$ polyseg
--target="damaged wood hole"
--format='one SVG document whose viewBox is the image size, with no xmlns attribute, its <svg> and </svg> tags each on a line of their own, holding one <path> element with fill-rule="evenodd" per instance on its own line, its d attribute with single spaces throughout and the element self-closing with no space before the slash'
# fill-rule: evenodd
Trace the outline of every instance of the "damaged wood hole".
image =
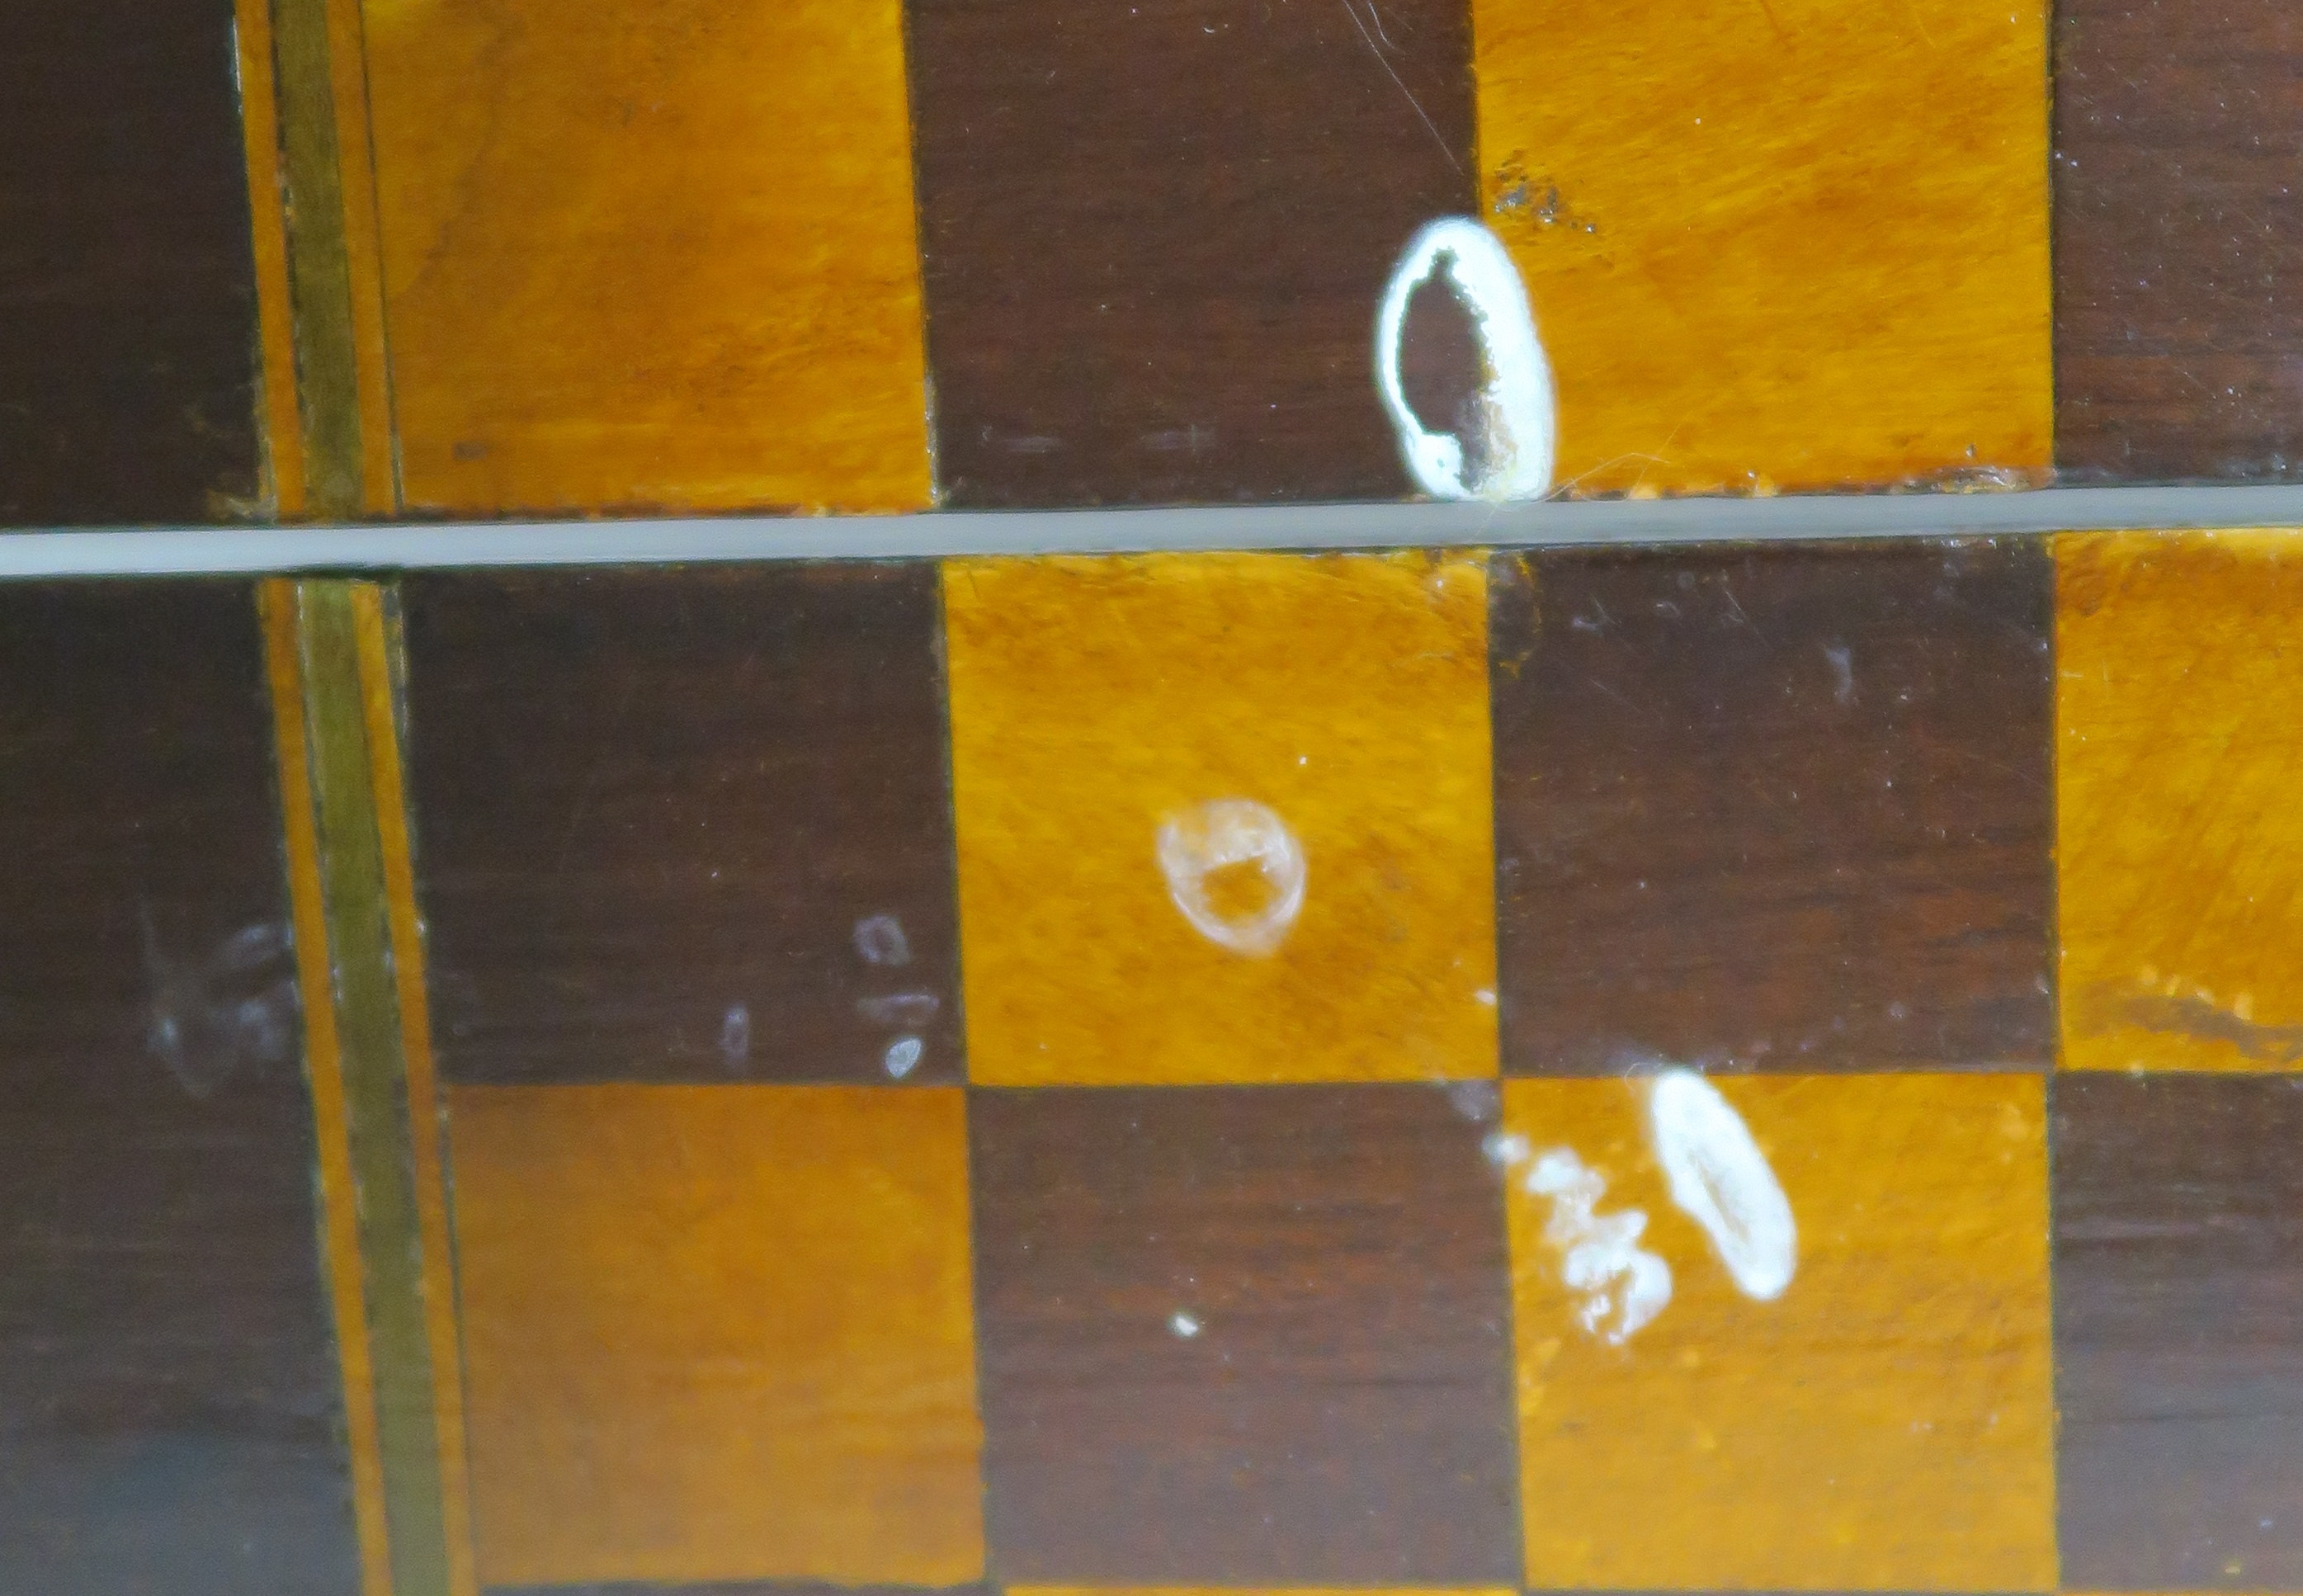
<svg viewBox="0 0 2303 1596">
<path fill-rule="evenodd" d="M 1486 477 L 1491 462 L 1483 396 L 1495 377 L 1485 350 L 1480 319 L 1455 280 L 1453 258 L 1444 258 L 1435 270 L 1412 291 L 1407 301 L 1399 357 L 1401 384 L 1406 403 L 1427 431 L 1455 435 L 1463 449 L 1464 477 L 1472 481 Z"/>
</svg>

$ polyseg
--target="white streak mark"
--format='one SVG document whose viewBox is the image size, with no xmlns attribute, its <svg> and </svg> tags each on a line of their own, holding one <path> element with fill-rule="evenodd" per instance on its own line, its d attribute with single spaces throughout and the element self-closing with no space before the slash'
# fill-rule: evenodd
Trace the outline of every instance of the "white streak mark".
<svg viewBox="0 0 2303 1596">
<path fill-rule="evenodd" d="M 730 1068 L 739 1068 L 748 1060 L 751 1038 L 750 1018 L 747 1006 L 738 1003 L 730 1007 L 725 1013 L 719 1045 L 724 1063 Z"/>
<path fill-rule="evenodd" d="M 880 914 L 868 916 L 856 922 L 852 935 L 858 955 L 867 963 L 876 967 L 900 967 L 908 963 L 911 956 L 907 937 L 899 920 L 892 915 Z"/>
<path fill-rule="evenodd" d="M 1161 822 L 1155 849 L 1173 901 L 1194 928 L 1216 944 L 1251 957 L 1270 956 L 1282 944 L 1303 908 L 1307 882 L 1307 862 L 1300 843 L 1275 811 L 1251 799 L 1231 798 L 1209 801 Z M 1209 880 L 1217 871 L 1252 864 L 1261 875 L 1267 896 L 1261 907 L 1248 912 L 1225 912 L 1210 899 Z"/>
<path fill-rule="evenodd" d="M 1441 499 L 1500 502 L 1540 498 L 1550 486 L 1555 443 L 1555 397 L 1551 376 L 1522 280 L 1500 241 L 1475 219 L 1449 216 L 1429 224 L 1417 234 L 1391 275 L 1380 304 L 1376 340 L 1377 382 L 1410 473 L 1421 490 Z M 1479 327 L 1488 379 L 1478 399 L 1484 430 L 1483 464 L 1477 481 L 1467 480 L 1464 443 L 1451 434 L 1427 432 L 1405 399 L 1400 367 L 1408 301 L 1415 290 L 1436 273 L 1445 271 Z"/>
<path fill-rule="evenodd" d="M 934 1018 L 940 1010 L 940 1000 L 935 993 L 925 992 L 906 992 L 895 993 L 858 998 L 854 1007 L 860 1017 L 871 1023 L 907 1028 L 924 1026 Z"/>
<path fill-rule="evenodd" d="M 924 1052 L 924 1042 L 916 1036 L 907 1035 L 897 1039 L 885 1049 L 882 1062 L 887 1072 L 892 1078 L 902 1079 L 908 1076 L 918 1064 Z"/>
<path fill-rule="evenodd" d="M 1171 1332 L 1178 1338 L 1186 1339 L 1197 1337 L 1202 1328 L 1201 1322 L 1190 1313 L 1179 1310 L 1172 1315 L 1168 1322 Z"/>
<path fill-rule="evenodd" d="M 1834 674 L 1834 697 L 1836 703 L 1844 705 L 1852 703 L 1855 696 L 1855 688 L 1852 667 L 1852 652 L 1849 646 L 1843 645 L 1826 645 L 1823 651 Z"/>
<path fill-rule="evenodd" d="M 1758 1301 L 1774 1300 L 1789 1286 L 1795 1273 L 1797 1245 L 1794 1218 L 1785 1194 L 1742 1119 L 1715 1086 L 1692 1069 L 1674 1068 L 1658 1075 L 1649 1091 L 1649 1125 L 1655 1153 L 1666 1173 L 1673 1201 L 1705 1230 L 1740 1290 Z"/>
<path fill-rule="evenodd" d="M 1561 1279 L 1569 1290 L 1582 1296 L 1576 1316 L 1583 1330 L 1614 1345 L 1623 1345 L 1667 1305 L 1672 1296 L 1672 1274 L 1663 1258 L 1635 1246 L 1649 1223 L 1643 1212 L 1634 1210 L 1602 1216 L 1593 1212 L 1606 1190 L 1606 1179 L 1587 1168 L 1572 1150 L 1558 1146 L 1538 1157 L 1525 1178 L 1525 1189 L 1553 1201 L 1543 1239 L 1562 1254 Z"/>
</svg>

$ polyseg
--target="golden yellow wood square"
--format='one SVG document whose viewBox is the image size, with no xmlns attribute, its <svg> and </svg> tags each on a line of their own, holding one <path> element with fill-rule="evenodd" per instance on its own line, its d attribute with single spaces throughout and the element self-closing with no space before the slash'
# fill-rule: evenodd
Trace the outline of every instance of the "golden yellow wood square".
<svg viewBox="0 0 2303 1596">
<path fill-rule="evenodd" d="M 977 1082 L 1126 1084 L 1419 1079 L 1492 1076 L 1497 1068 L 1484 565 L 1465 557 L 1226 554 L 960 562 L 944 568 L 969 1071 Z"/>
<path fill-rule="evenodd" d="M 2290 532 L 2070 535 L 2057 540 L 2058 796 L 2063 1062 L 2074 1069 L 2291 1069 L 2303 1060 L 2303 539 Z"/>
<path fill-rule="evenodd" d="M 1818 1077 L 1742 1077 L 1663 1087 L 1649 1080 L 1511 1080 L 1505 1085 L 1505 1136 L 1490 1144 L 1506 1170 L 1514 1284 L 1527 1583 L 1534 1588 L 2044 1590 L 2056 1581 L 2044 1090 L 2037 1076 L 1906 1075 Z M 1784 1214 L 1765 1198 L 1768 1180 L 1789 1214 L 1790 1246 L 1763 1246 Z"/>
<path fill-rule="evenodd" d="M 983 1565 L 964 1100 L 958 1088 L 617 1085 L 454 1088 L 451 1106 L 455 1214 L 480 1576 L 486 1586 L 772 1579 L 944 1586 L 976 1579 Z"/>
<path fill-rule="evenodd" d="M 900 0 L 654 0 L 643 5 L 560 5 L 539 0 L 366 0 L 365 19 L 393 404 L 405 498 L 411 507 L 475 512 L 595 507 L 917 509 L 930 501 L 924 364 Z"/>
<path fill-rule="evenodd" d="M 1629 8 L 1607 0 L 1473 0 L 1482 205 L 1523 274 L 1556 378 L 1559 413 L 1556 481 L 1581 493 L 1824 487 L 1967 472 L 2037 472 L 2049 465 L 2052 437 L 2046 24 L 2041 1 L 1900 0 L 1887 10 L 1836 0 L 1709 0 Z"/>
</svg>

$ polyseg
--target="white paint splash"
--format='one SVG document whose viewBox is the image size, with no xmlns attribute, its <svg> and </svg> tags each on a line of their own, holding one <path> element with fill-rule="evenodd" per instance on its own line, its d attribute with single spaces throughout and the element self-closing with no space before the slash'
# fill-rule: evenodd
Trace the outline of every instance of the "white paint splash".
<svg viewBox="0 0 2303 1596">
<path fill-rule="evenodd" d="M 1556 407 L 1552 379 L 1523 284 L 1504 245 L 1480 223 L 1464 216 L 1432 221 L 1418 233 L 1392 273 L 1380 304 L 1376 339 L 1376 375 L 1380 395 L 1396 431 L 1408 470 L 1422 491 L 1441 499 L 1507 501 L 1541 497 L 1549 489 L 1555 446 Z M 1409 300 L 1419 285 L 1443 271 L 1479 327 L 1486 379 L 1478 401 L 1484 434 L 1477 480 L 1467 478 L 1464 443 L 1453 434 L 1427 432 L 1405 399 L 1401 375 L 1402 344 Z"/>
<path fill-rule="evenodd" d="M 902 1079 L 908 1076 L 918 1064 L 924 1053 L 924 1044 L 921 1038 L 907 1034 L 891 1042 L 883 1053 L 883 1067 L 892 1078 Z"/>
<path fill-rule="evenodd" d="M 1202 1329 L 1201 1322 L 1191 1313 L 1179 1310 L 1173 1314 L 1169 1321 L 1169 1329 L 1176 1337 L 1186 1339 L 1195 1338 Z"/>
<path fill-rule="evenodd" d="M 1251 799 L 1230 798 L 1210 801 L 1161 822 L 1155 848 L 1173 901 L 1193 926 L 1212 942 L 1249 957 L 1270 956 L 1281 945 L 1303 909 L 1307 881 L 1307 861 L 1300 843 L 1276 811 Z M 1221 911 L 1211 899 L 1208 880 L 1217 871 L 1253 864 L 1261 875 L 1268 894 L 1261 907 L 1244 913 Z"/>
<path fill-rule="evenodd" d="M 1551 1210 L 1543 1239 L 1561 1254 L 1563 1284 L 1581 1297 L 1576 1317 L 1584 1330 L 1620 1347 L 1666 1307 L 1672 1296 L 1672 1272 L 1663 1258 L 1635 1245 L 1647 1228 L 1647 1215 L 1636 1209 L 1603 1216 L 1594 1212 L 1607 1183 L 1568 1148 L 1557 1146 L 1537 1156 L 1523 1179 L 1527 1192 L 1551 1199 Z"/>
<path fill-rule="evenodd" d="M 1666 1174 L 1673 1201 L 1704 1229 L 1739 1289 L 1758 1301 L 1774 1300 L 1789 1286 L 1796 1271 L 1797 1242 L 1794 1218 L 1786 1195 L 1742 1119 L 1715 1086 L 1692 1069 L 1671 1068 L 1657 1076 L 1648 1095 L 1652 1147 Z"/>
</svg>

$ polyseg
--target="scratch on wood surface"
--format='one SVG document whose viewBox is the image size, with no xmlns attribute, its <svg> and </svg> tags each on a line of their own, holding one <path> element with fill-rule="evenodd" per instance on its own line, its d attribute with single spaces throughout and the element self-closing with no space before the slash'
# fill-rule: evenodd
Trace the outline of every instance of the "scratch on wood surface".
<svg viewBox="0 0 2303 1596">
<path fill-rule="evenodd" d="M 1371 54 L 1413 108 L 1452 167 L 1460 173 L 1464 170 L 1455 155 L 1421 104 L 1384 55 L 1376 36 L 1382 32 L 1379 16 L 1375 19 L 1375 33 L 1371 33 L 1367 22 L 1362 21 L 1351 0 L 1339 0 Z M 1368 0 L 1371 17 L 1376 14 L 1375 0 Z"/>
</svg>

